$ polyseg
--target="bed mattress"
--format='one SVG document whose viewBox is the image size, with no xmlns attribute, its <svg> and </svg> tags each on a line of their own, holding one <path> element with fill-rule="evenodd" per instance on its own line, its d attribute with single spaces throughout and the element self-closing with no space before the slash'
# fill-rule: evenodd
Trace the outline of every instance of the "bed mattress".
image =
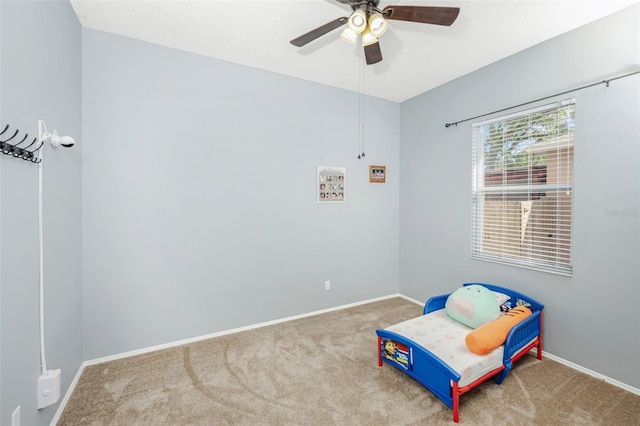
<svg viewBox="0 0 640 426">
<path fill-rule="evenodd" d="M 487 355 L 476 355 L 467 348 L 464 337 L 474 330 L 457 322 L 447 315 L 444 308 L 419 317 L 402 322 L 386 328 L 387 330 L 407 338 L 426 348 L 436 356 L 447 364 L 461 376 L 458 383 L 461 388 L 472 383 L 486 374 L 502 366 L 504 345 L 499 347 Z"/>
</svg>

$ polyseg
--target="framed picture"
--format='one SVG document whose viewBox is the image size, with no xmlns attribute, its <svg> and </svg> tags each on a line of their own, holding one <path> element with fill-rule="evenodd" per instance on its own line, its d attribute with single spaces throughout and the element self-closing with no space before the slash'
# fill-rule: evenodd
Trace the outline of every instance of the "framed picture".
<svg viewBox="0 0 640 426">
<path fill-rule="evenodd" d="M 346 169 L 341 167 L 335 167 L 317 166 L 316 199 L 318 203 L 344 203 L 346 200 L 345 191 Z"/>
<path fill-rule="evenodd" d="M 375 165 L 370 165 L 369 168 L 369 180 L 370 182 L 379 183 L 385 183 L 386 173 L 386 168 L 385 166 Z"/>
</svg>

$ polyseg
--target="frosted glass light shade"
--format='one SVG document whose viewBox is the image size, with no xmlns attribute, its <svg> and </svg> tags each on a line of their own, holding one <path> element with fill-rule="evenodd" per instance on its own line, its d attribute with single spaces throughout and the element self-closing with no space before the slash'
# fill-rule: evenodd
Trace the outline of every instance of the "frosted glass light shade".
<svg viewBox="0 0 640 426">
<path fill-rule="evenodd" d="M 362 33 L 365 29 L 367 25 L 367 21 L 366 14 L 363 10 L 357 9 L 349 16 L 347 23 L 347 27 L 357 33 Z"/>
<path fill-rule="evenodd" d="M 341 38 L 347 42 L 353 44 L 355 44 L 357 39 L 357 33 L 348 27 L 345 27 L 345 28 L 341 34 Z"/>
<path fill-rule="evenodd" d="M 369 28 L 371 32 L 375 37 L 380 37 L 388 29 L 388 25 L 387 21 L 383 18 L 381 14 L 377 13 L 372 13 L 369 18 Z"/>
<path fill-rule="evenodd" d="M 362 46 L 368 46 L 374 44 L 378 42 L 378 38 L 374 36 L 369 28 L 367 28 L 362 34 Z"/>
</svg>

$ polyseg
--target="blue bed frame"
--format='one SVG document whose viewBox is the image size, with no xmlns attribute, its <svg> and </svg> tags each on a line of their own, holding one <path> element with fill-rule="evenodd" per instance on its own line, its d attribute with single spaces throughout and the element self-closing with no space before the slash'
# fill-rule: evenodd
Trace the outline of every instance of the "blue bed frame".
<svg viewBox="0 0 640 426">
<path fill-rule="evenodd" d="M 458 386 L 460 375 L 447 364 L 427 349 L 413 341 L 393 332 L 382 329 L 377 329 L 378 341 L 378 363 L 381 367 L 385 361 L 412 377 L 432 392 L 449 407 L 453 409 L 453 421 L 457 423 L 459 419 L 459 397 L 481 383 L 499 374 L 495 383 L 501 384 L 512 368 L 513 363 L 535 347 L 537 351 L 537 359 L 542 360 L 542 329 L 544 305 L 532 298 L 517 291 L 490 284 L 480 283 L 465 283 L 464 286 L 475 284 L 483 286 L 491 290 L 509 295 L 514 306 L 518 298 L 530 304 L 532 315 L 513 327 L 508 334 L 504 346 L 503 365 L 463 388 Z M 387 338 L 408 347 L 408 365 L 402 366 L 395 362 L 388 359 L 382 355 L 382 344 Z M 449 294 L 431 297 L 425 304 L 423 314 L 443 309 Z"/>
</svg>

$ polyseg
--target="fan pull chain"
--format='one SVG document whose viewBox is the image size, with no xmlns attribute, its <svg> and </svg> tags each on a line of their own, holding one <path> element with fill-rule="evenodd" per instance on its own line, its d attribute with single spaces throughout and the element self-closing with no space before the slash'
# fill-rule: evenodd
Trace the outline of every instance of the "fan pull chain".
<svg viewBox="0 0 640 426">
<path fill-rule="evenodd" d="M 361 148 L 363 153 L 359 153 L 357 158 L 360 159 L 365 157 L 364 146 L 364 138 L 365 140 L 364 131 L 365 128 L 364 123 L 364 81 L 364 59 L 362 56 L 363 49 L 360 49 L 359 62 L 359 128 L 359 141 L 358 152 Z"/>
<path fill-rule="evenodd" d="M 365 157 L 364 147 L 365 145 L 365 93 L 364 95 L 365 85 L 364 64 L 361 60 L 362 80 L 361 100 L 362 106 L 362 127 L 361 125 L 362 131 L 362 150 L 361 157 Z"/>
<path fill-rule="evenodd" d="M 357 148 L 358 154 L 357 158 L 361 160 L 360 147 L 361 149 L 362 131 L 361 112 L 362 108 L 361 95 L 360 95 L 362 88 L 362 74 L 361 70 L 362 64 L 361 66 L 362 60 L 362 50 L 359 49 L 358 66 L 358 150 Z"/>
</svg>

